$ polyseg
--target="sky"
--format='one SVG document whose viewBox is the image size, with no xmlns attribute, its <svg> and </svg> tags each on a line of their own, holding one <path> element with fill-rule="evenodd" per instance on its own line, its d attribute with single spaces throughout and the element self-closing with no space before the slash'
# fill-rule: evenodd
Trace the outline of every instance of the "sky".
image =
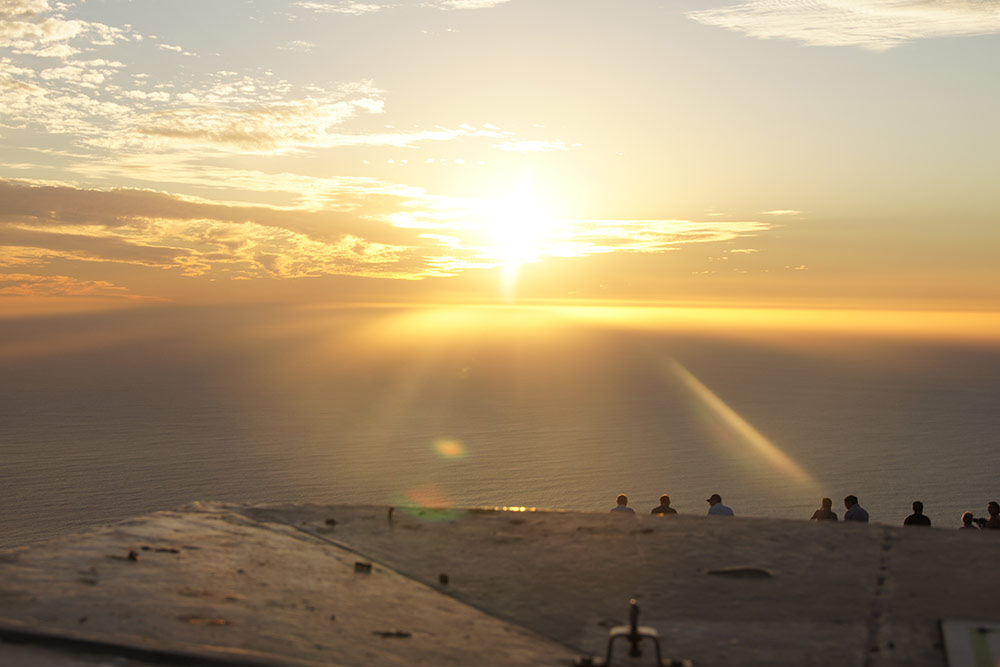
<svg viewBox="0 0 1000 667">
<path fill-rule="evenodd" d="M 169 304 L 390 302 L 411 303 L 647 303 L 755 307 L 1000 311 L 1000 195 L 1000 2 L 996 0 L 20 0 L 0 0 L 0 310 Z"/>
</svg>

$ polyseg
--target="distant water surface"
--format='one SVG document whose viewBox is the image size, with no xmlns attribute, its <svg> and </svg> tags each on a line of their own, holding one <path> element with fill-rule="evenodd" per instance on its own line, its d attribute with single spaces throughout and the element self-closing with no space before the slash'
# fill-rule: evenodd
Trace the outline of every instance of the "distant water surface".
<svg viewBox="0 0 1000 667">
<path fill-rule="evenodd" d="M 1000 423 L 1000 349 L 984 345 L 807 334 L 737 337 L 728 332 L 637 329 L 513 311 L 447 313 L 365 308 L 333 310 L 161 308 L 63 317 L 0 320 L 0 546 L 19 544 L 200 499 L 251 502 L 521 506 L 604 511 L 624 491 L 639 512 L 647 512 L 666 491 L 680 513 L 704 514 L 708 495 L 718 491 L 739 516 L 807 518 L 826 494 L 842 516 L 841 497 L 854 492 L 875 520 L 898 525 L 919 498 L 937 526 L 956 527 L 963 510 L 984 514 L 987 501 L 1000 497 L 998 478 Z M 783 469 L 761 447 L 772 446 L 803 469 L 800 476 Z M 686 371 L 710 394 L 700 394 L 681 378 Z"/>
</svg>

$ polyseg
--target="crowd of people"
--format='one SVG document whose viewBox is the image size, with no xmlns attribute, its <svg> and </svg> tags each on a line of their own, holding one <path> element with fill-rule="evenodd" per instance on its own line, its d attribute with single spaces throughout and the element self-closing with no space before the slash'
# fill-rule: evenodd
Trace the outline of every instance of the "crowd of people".
<svg viewBox="0 0 1000 667">
<path fill-rule="evenodd" d="M 959 529 L 988 530 L 1000 530 L 1000 504 L 992 500 L 987 506 L 987 517 L 976 518 L 972 512 L 966 512 L 961 516 L 962 525 Z M 852 494 L 844 498 L 845 513 L 843 517 L 843 521 L 869 522 L 869 513 L 860 505 L 857 497 Z M 931 520 L 924 512 L 924 504 L 918 500 L 912 503 L 912 513 L 903 520 L 904 526 L 932 526 Z M 837 521 L 839 517 L 832 507 L 833 501 L 829 498 L 822 498 L 821 505 L 811 516 L 811 520 L 820 521 Z M 734 510 L 723 504 L 721 496 L 714 492 L 706 501 L 709 505 L 707 515 L 734 516 Z M 670 495 L 663 494 L 660 498 L 659 505 L 650 511 L 651 515 L 665 516 L 679 514 L 671 505 Z M 628 498 L 624 493 L 617 497 L 616 505 L 610 512 L 630 513 L 635 514 L 634 510 L 628 506 Z"/>
</svg>

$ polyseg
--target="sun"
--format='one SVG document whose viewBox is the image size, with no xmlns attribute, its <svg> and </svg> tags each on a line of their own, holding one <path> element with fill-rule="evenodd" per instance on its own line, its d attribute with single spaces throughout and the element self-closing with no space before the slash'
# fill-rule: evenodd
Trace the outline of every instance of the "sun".
<svg viewBox="0 0 1000 667">
<path fill-rule="evenodd" d="M 504 265 L 517 265 L 538 261 L 544 254 L 552 240 L 554 229 L 554 224 L 545 205 L 536 196 L 529 182 L 524 182 L 515 191 L 508 196 L 493 203 L 488 214 L 486 246 L 483 251 L 486 258 L 499 261 Z"/>
<path fill-rule="evenodd" d="M 538 262 L 545 257 L 560 255 L 566 240 L 567 222 L 554 219 L 547 203 L 537 195 L 530 175 L 522 175 L 519 185 L 507 194 L 490 200 L 482 200 L 483 209 L 478 221 L 480 226 L 477 242 L 479 257 L 493 267 L 499 268 L 499 291 L 506 301 L 512 301 L 522 265 Z"/>
</svg>

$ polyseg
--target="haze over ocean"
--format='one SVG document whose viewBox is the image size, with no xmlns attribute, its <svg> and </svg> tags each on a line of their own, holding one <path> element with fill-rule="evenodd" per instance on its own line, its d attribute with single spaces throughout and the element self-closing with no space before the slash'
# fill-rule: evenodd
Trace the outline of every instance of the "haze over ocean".
<svg viewBox="0 0 1000 667">
<path fill-rule="evenodd" d="M 937 527 L 956 528 L 963 510 L 984 515 L 986 502 L 998 498 L 996 433 L 1000 432 L 1000 345 L 837 334 L 636 328 L 520 309 L 456 313 L 398 308 L 272 309 L 159 308 L 0 321 L 0 546 L 14 545 L 195 500 L 529 507 L 606 511 L 624 491 L 637 511 L 646 513 L 666 491 L 681 514 L 705 514 L 707 496 L 718 491 L 739 516 L 807 519 L 823 495 L 831 496 L 841 517 L 843 496 L 856 493 L 875 521 L 899 525 L 919 498 Z M 802 477 L 778 467 L 752 434 L 757 433 L 801 467 Z M 685 379 L 684 371 L 729 407 L 721 409 Z"/>
<path fill-rule="evenodd" d="M 701 515 L 717 491 L 739 516 L 808 518 L 822 498 L 857 494 L 876 522 L 900 523 L 918 498 L 937 526 L 952 526 L 998 497 L 1000 410 L 1000 204 L 996 184 L 1000 136 L 1000 17 L 996 3 L 947 0 L 333 0 L 177 1 L 0 0 L 0 544 L 17 544 L 196 500 L 536 507 L 607 511 L 622 491 L 644 513 L 667 491 L 680 513 Z"/>
</svg>

